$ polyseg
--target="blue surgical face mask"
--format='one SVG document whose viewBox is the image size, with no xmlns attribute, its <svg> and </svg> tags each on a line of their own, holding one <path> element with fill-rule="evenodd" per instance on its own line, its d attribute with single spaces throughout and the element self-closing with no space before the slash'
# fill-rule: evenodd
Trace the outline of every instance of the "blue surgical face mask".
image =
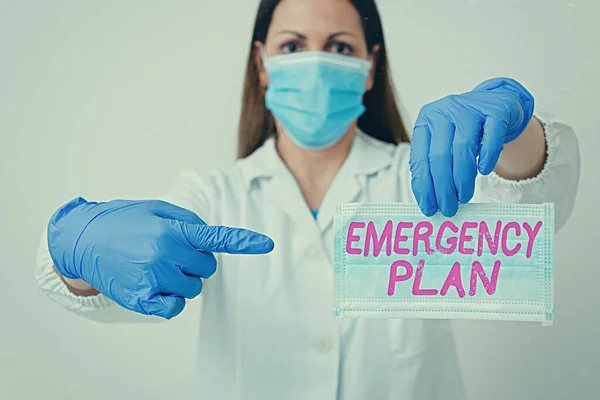
<svg viewBox="0 0 600 400">
<path fill-rule="evenodd" d="M 354 121 L 364 113 L 365 109 L 362 101 L 371 66 L 370 61 L 363 59 L 325 52 L 301 52 L 297 53 L 273 56 L 264 61 L 269 80 L 269 84 L 266 94 L 266 105 L 290 137 L 298 146 L 309 149 L 322 149 L 330 147 L 339 142 Z"/>
<path fill-rule="evenodd" d="M 537 321 L 552 326 L 554 299 L 553 262 L 554 204 L 463 204 L 454 218 L 445 218 L 439 213 L 429 218 L 423 216 L 418 206 L 411 204 L 391 203 L 387 204 L 347 204 L 338 206 L 335 216 L 334 257 L 334 312 L 341 317 L 470 319 L 524 321 Z"/>
</svg>

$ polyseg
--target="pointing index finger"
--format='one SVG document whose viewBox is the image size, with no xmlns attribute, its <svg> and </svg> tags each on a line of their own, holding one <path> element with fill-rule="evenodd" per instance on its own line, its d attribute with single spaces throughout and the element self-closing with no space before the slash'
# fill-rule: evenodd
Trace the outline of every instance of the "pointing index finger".
<svg viewBox="0 0 600 400">
<path fill-rule="evenodd" d="M 219 253 L 238 254 L 265 254 L 271 252 L 274 247 L 274 243 L 272 239 L 265 235 L 246 229 L 221 226 L 214 226 L 190 224 L 184 223 L 182 226 L 184 234 L 192 246 L 200 250 Z"/>
</svg>

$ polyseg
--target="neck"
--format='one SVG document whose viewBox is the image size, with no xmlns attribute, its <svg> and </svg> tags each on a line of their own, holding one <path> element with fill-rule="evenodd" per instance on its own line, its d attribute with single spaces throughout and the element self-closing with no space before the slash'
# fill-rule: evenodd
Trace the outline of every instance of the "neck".
<svg viewBox="0 0 600 400">
<path fill-rule="evenodd" d="M 321 150 L 309 150 L 298 147 L 286 134 L 282 132 L 277 134 L 277 149 L 281 158 L 297 182 L 307 204 L 310 209 L 318 209 L 323 199 L 333 180 L 341 168 L 349 153 L 356 130 L 356 123 L 354 123 L 339 142 L 329 148 Z"/>
</svg>

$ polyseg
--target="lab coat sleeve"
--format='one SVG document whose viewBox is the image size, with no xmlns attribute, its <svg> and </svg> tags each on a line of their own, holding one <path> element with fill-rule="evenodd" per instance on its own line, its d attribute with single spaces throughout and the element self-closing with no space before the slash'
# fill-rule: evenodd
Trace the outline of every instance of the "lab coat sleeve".
<svg viewBox="0 0 600 400">
<path fill-rule="evenodd" d="M 499 203 L 519 203 L 534 204 L 550 202 L 555 203 L 555 222 L 556 230 L 560 229 L 566 222 L 573 210 L 579 180 L 580 158 L 578 144 L 573 128 L 554 119 L 551 115 L 544 113 L 536 113 L 535 117 L 543 124 L 547 145 L 547 156 L 545 164 L 541 172 L 536 176 L 528 179 L 517 181 L 505 179 L 493 172 L 485 177 L 480 175 L 477 179 L 475 193 L 472 202 Z"/>
<path fill-rule="evenodd" d="M 223 191 L 227 181 L 228 173 L 223 171 L 218 170 L 202 176 L 192 171 L 184 171 L 179 174 L 170 187 L 160 198 L 160 199 L 188 210 L 196 214 L 209 225 L 219 225 L 220 215 L 217 204 L 220 204 L 220 195 Z"/>
<path fill-rule="evenodd" d="M 44 229 L 37 250 L 35 275 L 38 287 L 47 297 L 66 309 L 93 321 L 112 323 L 157 322 L 165 320 L 159 317 L 143 315 L 123 308 L 107 297 L 102 294 L 84 297 L 73 294 L 55 270 L 49 252 L 47 242 L 47 233 Z M 218 191 L 211 187 L 211 180 L 200 178 L 197 174 L 190 172 L 183 172 L 175 180 L 168 191 L 158 198 L 187 209 L 196 213 L 208 223 L 215 221 L 214 217 L 213 196 Z"/>
</svg>

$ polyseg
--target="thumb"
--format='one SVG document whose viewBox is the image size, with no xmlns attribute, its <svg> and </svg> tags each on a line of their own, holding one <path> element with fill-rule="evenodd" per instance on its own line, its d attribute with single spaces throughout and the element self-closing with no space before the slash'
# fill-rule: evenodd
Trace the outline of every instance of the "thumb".
<svg viewBox="0 0 600 400">
<path fill-rule="evenodd" d="M 240 228 L 235 228 L 223 226 L 213 226 L 193 224 L 182 222 L 181 227 L 184 235 L 191 245 L 200 250 L 211 252 L 235 254 L 263 254 L 271 252 L 274 247 L 274 242 L 268 236 L 252 231 Z"/>
<path fill-rule="evenodd" d="M 485 121 L 483 129 L 483 135 L 481 140 L 479 158 L 478 162 L 479 172 L 483 175 L 488 175 L 493 171 L 499 159 L 501 151 L 503 150 L 507 128 L 507 124 L 506 121 L 495 119 L 489 116 Z"/>
</svg>

